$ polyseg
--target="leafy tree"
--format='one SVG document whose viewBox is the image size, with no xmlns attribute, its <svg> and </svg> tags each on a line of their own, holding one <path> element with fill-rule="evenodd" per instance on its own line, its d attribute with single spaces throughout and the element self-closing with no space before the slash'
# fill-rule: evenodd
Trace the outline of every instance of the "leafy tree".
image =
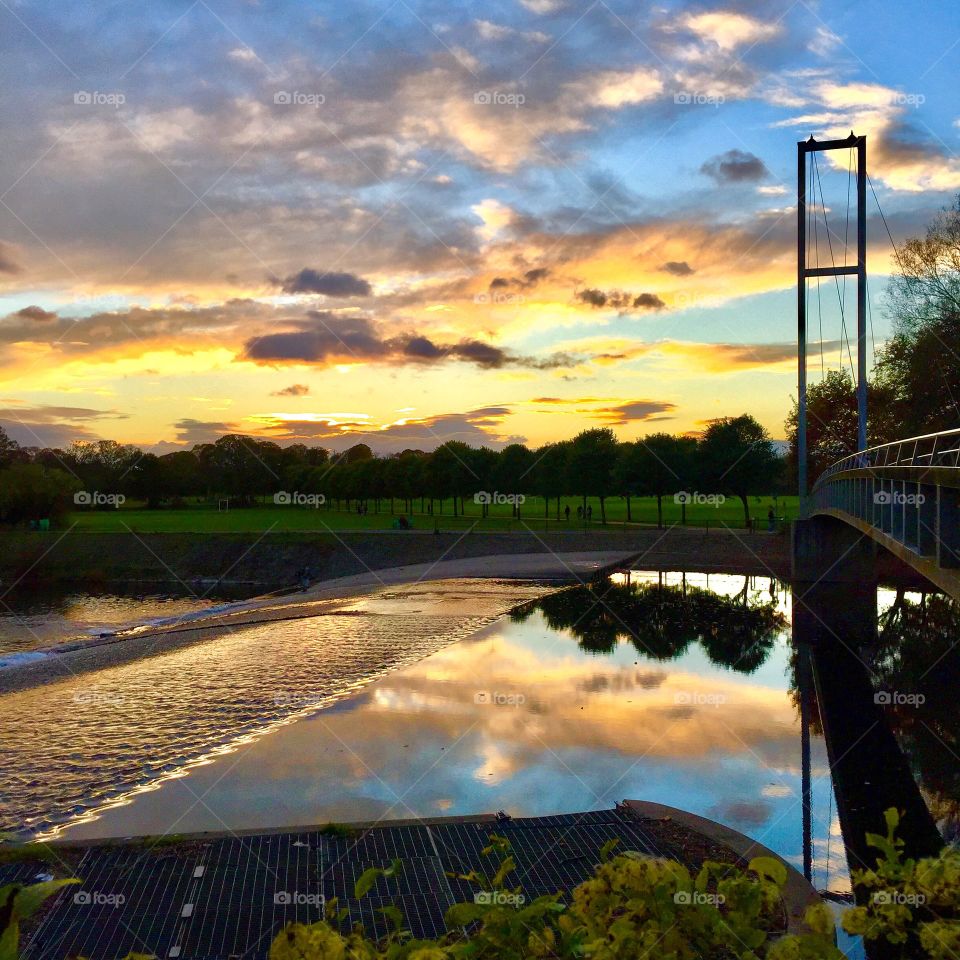
<svg viewBox="0 0 960 960">
<path fill-rule="evenodd" d="M 219 438 L 211 447 L 205 446 L 201 451 L 201 460 L 212 470 L 219 491 L 234 496 L 242 503 L 250 503 L 256 495 L 278 490 L 280 484 L 281 452 L 277 444 L 251 437 L 235 434 L 229 434 Z"/>
<path fill-rule="evenodd" d="M 201 461 L 196 452 L 192 451 L 179 451 L 161 456 L 160 461 L 162 465 L 162 483 L 165 496 L 172 498 L 201 495 L 207 491 L 207 479 L 201 471 Z"/>
<path fill-rule="evenodd" d="M 822 380 L 809 386 L 807 396 L 807 434 L 808 470 L 811 483 L 831 464 L 857 450 L 858 411 L 855 383 L 847 370 L 832 370 Z M 792 475 L 796 477 L 798 463 L 797 440 L 799 413 L 799 404 L 795 400 L 785 425 L 790 446 L 789 465 Z"/>
<path fill-rule="evenodd" d="M 728 417 L 711 422 L 697 448 L 703 477 L 713 492 L 734 495 L 740 499 L 744 509 L 745 524 L 750 525 L 749 495 L 768 491 L 777 481 L 782 469 L 782 463 L 775 453 L 766 430 L 749 413 L 733 418 Z"/>
<path fill-rule="evenodd" d="M 663 497 L 681 491 L 689 482 L 690 458 L 688 453 L 690 442 L 682 443 L 680 438 L 664 433 L 656 433 L 640 439 L 633 444 L 631 473 L 638 478 L 637 493 L 657 497 L 658 527 L 663 527 L 663 516 L 662 503 Z"/>
<path fill-rule="evenodd" d="M 588 495 L 599 497 L 602 523 L 606 524 L 605 509 L 605 500 L 613 491 L 613 470 L 617 455 L 617 442 L 612 430 L 608 428 L 596 428 L 580 432 L 571 443 L 568 465 L 568 475 L 571 487 L 580 494 L 585 508 Z"/>
<path fill-rule="evenodd" d="M 897 269 L 887 289 L 887 303 L 894 320 L 894 334 L 880 353 L 876 367 L 876 380 L 891 394 L 888 430 L 893 439 L 960 427 L 960 286 L 960 199 L 959 195 L 953 205 L 936 216 L 930 224 L 924 237 L 910 238 L 898 249 Z"/>
<path fill-rule="evenodd" d="M 614 487 L 626 500 L 627 521 L 632 523 L 631 504 L 631 497 L 639 494 L 642 476 L 640 458 L 636 444 L 628 442 L 619 444 L 616 460 L 614 464 L 612 480 Z"/>
<path fill-rule="evenodd" d="M 31 520 L 49 519 L 54 520 L 62 518 L 72 506 L 73 494 L 81 489 L 81 482 L 63 470 L 47 468 L 39 464 L 15 463 L 0 472 L 0 521 L 13 524 Z"/>
<path fill-rule="evenodd" d="M 6 466 L 13 462 L 16 458 L 20 446 L 0 427 L 0 467 Z"/>
<path fill-rule="evenodd" d="M 475 479 L 476 488 L 473 493 L 481 491 L 490 492 L 496 485 L 495 475 L 499 459 L 497 452 L 485 447 L 471 448 L 468 458 L 468 466 Z M 489 512 L 487 503 L 482 503 L 481 508 L 481 517 L 487 517 Z"/>
<path fill-rule="evenodd" d="M 544 500 L 545 518 L 549 517 L 549 500 L 556 497 L 556 519 L 560 520 L 561 497 L 567 490 L 566 481 L 570 447 L 570 443 L 565 441 L 545 445 L 535 453 L 533 466 L 530 473 L 530 489 L 535 490 Z"/>
<path fill-rule="evenodd" d="M 830 465 L 840 459 L 857 451 L 858 409 L 855 383 L 847 370 L 832 370 L 821 380 L 809 386 L 807 396 L 807 446 L 809 479 L 811 483 Z M 868 382 L 868 446 L 891 439 L 878 431 L 886 429 L 886 417 L 890 392 L 883 386 Z M 796 479 L 798 461 L 797 442 L 798 404 L 795 399 L 785 424 L 789 444 L 788 467 L 791 477 Z"/>
<path fill-rule="evenodd" d="M 405 451 L 389 459 L 385 473 L 385 481 L 391 502 L 391 513 L 393 509 L 393 498 L 398 497 L 404 501 L 406 512 L 413 513 L 413 498 L 426 492 L 428 484 L 425 468 L 425 456 L 417 451 Z"/>
<path fill-rule="evenodd" d="M 361 460 L 369 460 L 374 456 L 370 446 L 364 443 L 359 443 L 348 448 L 343 455 L 345 462 L 350 463 Z"/>
<path fill-rule="evenodd" d="M 126 479 L 126 488 L 131 495 L 146 502 L 148 509 L 157 509 L 167 494 L 164 465 L 159 457 L 151 453 L 145 453 L 140 456 L 132 466 Z"/>
<path fill-rule="evenodd" d="M 526 446 L 521 444 L 510 444 L 502 450 L 498 456 L 494 472 L 496 488 L 499 492 L 514 495 L 523 495 L 532 488 L 531 470 L 534 463 L 534 456 Z M 519 502 L 513 510 L 518 519 L 520 515 Z"/>
<path fill-rule="evenodd" d="M 458 516 L 458 500 L 473 492 L 470 488 L 475 485 L 476 479 L 468 466 L 471 455 L 469 446 L 461 441 L 448 441 L 439 447 L 430 455 L 427 468 L 428 484 L 431 498 L 436 497 L 442 501 L 448 497 L 453 497 L 454 516 Z"/>
<path fill-rule="evenodd" d="M 130 472 L 142 454 L 136 447 L 119 443 L 111 440 L 99 440 L 95 441 L 75 441 L 65 454 L 63 464 L 78 476 L 88 490 L 115 493 L 125 492 L 128 488 Z"/>
</svg>

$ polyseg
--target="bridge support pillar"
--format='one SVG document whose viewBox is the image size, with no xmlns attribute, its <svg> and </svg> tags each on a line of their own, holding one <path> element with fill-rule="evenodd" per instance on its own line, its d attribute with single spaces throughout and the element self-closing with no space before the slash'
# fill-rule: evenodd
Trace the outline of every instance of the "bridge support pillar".
<svg viewBox="0 0 960 960">
<path fill-rule="evenodd" d="M 792 579 L 794 632 L 812 646 L 821 641 L 839 643 L 848 649 L 855 650 L 876 640 L 876 549 L 874 540 L 836 518 L 821 516 L 797 520 L 793 527 L 793 550 Z"/>
<path fill-rule="evenodd" d="M 866 583 L 875 589 L 876 579 L 876 546 L 872 539 L 851 526 L 831 517 L 814 517 L 794 521 L 792 532 L 792 581 L 807 583 L 844 583 L 853 584 Z"/>
</svg>

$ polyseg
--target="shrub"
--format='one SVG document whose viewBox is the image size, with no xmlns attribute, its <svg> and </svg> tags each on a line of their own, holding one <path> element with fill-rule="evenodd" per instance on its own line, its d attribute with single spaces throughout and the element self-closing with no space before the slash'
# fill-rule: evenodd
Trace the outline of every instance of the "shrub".
<svg viewBox="0 0 960 960">
<path fill-rule="evenodd" d="M 477 884 L 487 895 L 451 907 L 446 914 L 447 933 L 433 940 L 417 940 L 405 929 L 402 915 L 395 905 L 381 908 L 392 929 L 382 938 L 370 938 L 359 924 L 343 930 L 347 914 L 333 899 L 325 905 L 325 919 L 311 925 L 291 924 L 275 938 L 269 960 L 566 960 L 634 960 L 639 957 L 692 960 L 843 960 L 834 942 L 834 917 L 822 902 L 805 911 L 805 932 L 785 935 L 781 894 L 788 873 L 780 861 L 766 857 L 754 858 L 746 868 L 709 861 L 694 876 L 680 863 L 628 852 L 612 856 L 616 840 L 604 846 L 596 872 L 566 897 L 561 893 L 539 897 L 528 903 L 507 884 L 515 866 L 507 839 L 493 835 L 484 855 L 498 860 L 490 882 L 475 871 L 455 877 Z M 960 953 L 960 851 L 946 846 L 935 858 L 905 859 L 896 832 L 899 816 L 893 808 L 886 813 L 887 835 L 866 835 L 880 855 L 876 869 L 852 872 L 865 904 L 845 911 L 842 928 L 869 941 L 885 941 L 883 957 L 924 957 L 934 960 L 955 960 Z M 12 885 L 0 889 L 0 960 L 16 960 L 19 920 L 35 911 L 47 896 L 75 880 L 59 880 L 27 887 Z M 399 860 L 387 868 L 373 868 L 360 875 L 354 895 L 361 898 L 382 878 L 392 878 L 403 868 Z"/>
</svg>

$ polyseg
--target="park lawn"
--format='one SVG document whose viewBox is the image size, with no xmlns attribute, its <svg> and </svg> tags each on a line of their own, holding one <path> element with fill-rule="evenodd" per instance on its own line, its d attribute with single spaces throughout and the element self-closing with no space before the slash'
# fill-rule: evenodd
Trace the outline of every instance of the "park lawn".
<svg viewBox="0 0 960 960">
<path fill-rule="evenodd" d="M 175 509 L 148 510 L 132 501 L 115 510 L 73 511 L 66 522 L 79 532 L 194 533 L 333 532 L 390 530 L 403 505 L 397 500 L 393 517 L 389 511 L 389 501 L 381 501 L 381 512 L 359 515 L 354 511 L 281 505 L 267 505 L 221 511 L 214 506 L 201 504 Z M 522 505 L 520 520 L 511 517 L 510 505 L 490 505 L 488 518 L 480 518 L 480 507 L 468 500 L 466 516 L 452 517 L 452 501 L 445 501 L 443 513 L 421 514 L 418 500 L 411 520 L 415 530 L 467 530 L 474 524 L 479 531 L 547 531 L 582 530 L 587 525 L 575 515 L 580 498 L 561 498 L 561 509 L 569 504 L 572 519 L 556 521 L 556 501 L 550 502 L 550 518 L 545 520 L 543 499 L 531 497 Z M 688 526 L 744 528 L 743 508 L 739 500 L 729 499 L 719 505 L 689 504 L 685 512 Z M 649 525 L 658 522 L 655 497 L 631 498 L 631 523 Z M 625 499 L 613 496 L 606 501 L 607 528 L 622 529 L 626 524 L 627 511 Z M 768 510 L 775 503 L 771 497 L 750 498 L 751 517 L 765 530 Z M 777 498 L 777 517 L 788 520 L 797 517 L 798 507 L 796 496 Z M 664 524 L 681 523 L 681 507 L 670 497 L 663 500 Z M 587 498 L 593 509 L 591 528 L 601 530 L 599 500 Z"/>
</svg>

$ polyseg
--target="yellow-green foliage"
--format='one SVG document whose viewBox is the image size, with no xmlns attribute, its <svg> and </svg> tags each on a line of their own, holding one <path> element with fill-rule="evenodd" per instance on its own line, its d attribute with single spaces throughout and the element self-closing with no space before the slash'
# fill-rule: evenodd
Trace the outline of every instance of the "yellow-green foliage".
<svg viewBox="0 0 960 960">
<path fill-rule="evenodd" d="M 895 809 L 889 809 L 886 814 L 887 835 L 867 834 L 867 842 L 880 852 L 876 870 L 853 871 L 854 884 L 864 892 L 864 904 L 848 910 L 842 917 L 842 927 L 849 933 L 901 947 L 902 956 L 915 956 L 917 940 L 925 955 L 936 960 L 957 957 L 960 946 L 960 851 L 946 846 L 938 856 L 916 860 L 902 857 L 903 842 L 895 836 L 900 817 Z"/>
<path fill-rule="evenodd" d="M 809 932 L 800 937 L 781 937 L 776 933 L 781 909 L 780 889 L 787 879 L 783 864 L 771 858 L 756 858 L 747 870 L 708 861 L 695 876 L 679 863 L 628 852 L 610 859 L 610 847 L 601 852 L 603 861 L 592 877 L 575 889 L 566 905 L 560 894 L 516 902 L 518 891 L 507 886 L 514 866 L 507 841 L 495 835 L 485 853 L 500 857 L 499 866 L 488 889 L 512 896 L 480 898 L 481 902 L 457 904 L 448 911 L 446 921 L 451 932 L 434 941 L 417 941 L 404 931 L 398 913 L 390 913 L 395 929 L 380 941 L 368 940 L 359 926 L 348 932 L 338 932 L 336 923 L 344 918 L 334 902 L 328 904 L 328 919 L 312 925 L 291 924 L 273 943 L 269 960 L 505 960 L 569 958 L 616 960 L 646 956 L 682 960 L 706 957 L 787 960 L 819 957 L 839 960 L 842 956 L 833 945 L 833 918 L 822 904 L 808 912 Z M 358 881 L 358 886 L 368 890 L 378 877 L 371 870 Z M 481 883 L 480 874 L 472 872 L 459 877 Z"/>
<path fill-rule="evenodd" d="M 487 902 L 456 904 L 445 917 L 450 932 L 434 941 L 416 941 L 404 929 L 398 912 L 388 907 L 394 930 L 379 941 L 370 940 L 358 925 L 348 932 L 337 932 L 344 915 L 333 904 L 326 920 L 309 926 L 291 925 L 274 941 L 269 960 L 519 960 L 530 958 L 537 960 L 632 960 L 643 956 L 675 960 L 842 960 L 835 943 L 833 913 L 821 902 L 806 910 L 804 933 L 783 935 L 778 920 L 786 871 L 778 860 L 756 857 L 746 869 L 708 861 L 695 876 L 679 863 L 630 852 L 611 858 L 608 844 L 592 877 L 573 890 L 566 903 L 561 893 L 525 903 L 504 897 Z M 936 857 L 915 861 L 902 858 L 902 842 L 896 839 L 897 812 L 889 810 L 886 836 L 868 835 L 868 841 L 881 853 L 876 871 L 855 871 L 853 880 L 869 904 L 847 910 L 841 919 L 845 930 L 871 940 L 884 939 L 904 956 L 954 960 L 960 955 L 960 853 L 947 847 Z M 501 858 L 491 889 L 518 895 L 506 885 L 514 866 L 507 841 L 495 836 L 484 853 Z M 357 886 L 368 890 L 378 877 L 362 876 Z M 472 872 L 460 878 L 480 882 L 480 874 Z"/>
<path fill-rule="evenodd" d="M 16 960 L 18 952 L 20 921 L 28 918 L 37 911 L 46 899 L 55 893 L 63 886 L 79 882 L 72 879 L 47 881 L 27 886 L 16 884 L 11 884 L 0 887 L 0 960 Z"/>
<path fill-rule="evenodd" d="M 843 960 L 834 943 L 834 916 L 820 903 L 807 910 L 803 934 L 782 935 L 781 890 L 788 876 L 781 862 L 767 857 L 754 858 L 746 869 L 708 861 L 695 876 L 679 863 L 628 852 L 612 857 L 613 841 L 604 847 L 594 875 L 565 896 L 560 893 L 526 902 L 508 882 L 515 867 L 508 840 L 494 835 L 484 853 L 498 861 L 490 883 L 474 870 L 457 878 L 477 883 L 490 896 L 452 906 L 445 916 L 449 932 L 436 940 L 415 940 L 404 927 L 402 914 L 392 905 L 381 910 L 393 929 L 381 939 L 371 939 L 359 925 L 345 930 L 346 911 L 327 901 L 325 919 L 312 925 L 291 924 L 280 933 L 271 945 L 270 960 L 581 960 L 635 960 L 637 956 L 673 960 Z M 938 856 L 915 861 L 903 858 L 896 810 L 886 812 L 887 833 L 866 838 L 881 853 L 876 870 L 853 872 L 865 905 L 846 910 L 841 921 L 845 930 L 872 940 L 884 940 L 904 957 L 956 960 L 960 955 L 960 851 L 946 847 Z M 67 880 L 32 886 L 0 888 L 0 960 L 16 960 L 18 923 Z M 357 880 L 355 896 L 364 896 L 381 878 L 392 879 L 403 867 L 396 860 L 389 868 L 368 870 Z"/>
</svg>

